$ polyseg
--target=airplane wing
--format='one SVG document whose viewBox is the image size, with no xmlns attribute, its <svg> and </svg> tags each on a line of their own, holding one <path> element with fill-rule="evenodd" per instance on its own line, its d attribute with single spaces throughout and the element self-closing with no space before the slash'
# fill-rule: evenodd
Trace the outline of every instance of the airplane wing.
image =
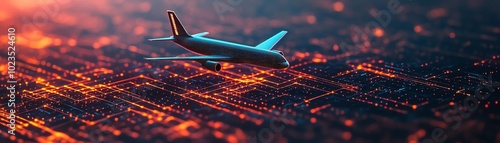
<svg viewBox="0 0 500 143">
<path fill-rule="evenodd" d="M 232 58 L 232 57 L 217 55 L 206 55 L 204 56 L 198 56 L 180 57 L 165 57 L 147 58 L 144 59 L 148 60 L 214 60 L 212 61 L 228 60 Z"/>
<path fill-rule="evenodd" d="M 280 41 L 282 37 L 284 37 L 287 32 L 288 31 L 282 31 L 272 37 L 263 42 L 256 46 L 256 48 L 267 50 L 269 50 L 273 48 L 276 43 Z"/>
</svg>

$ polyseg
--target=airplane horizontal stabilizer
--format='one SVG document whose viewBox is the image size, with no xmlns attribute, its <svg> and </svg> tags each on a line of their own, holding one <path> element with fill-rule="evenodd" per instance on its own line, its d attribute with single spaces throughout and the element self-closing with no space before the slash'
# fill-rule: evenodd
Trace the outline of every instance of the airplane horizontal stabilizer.
<svg viewBox="0 0 500 143">
<path fill-rule="evenodd" d="M 180 57 L 165 57 L 147 58 L 144 59 L 148 60 L 205 60 L 220 61 L 227 60 L 231 59 L 231 57 L 218 55 L 207 55 L 205 56 L 198 56 Z"/>
<path fill-rule="evenodd" d="M 201 32 L 203 33 L 199 33 L 191 35 L 193 37 L 201 37 L 209 34 L 209 32 Z"/>
<path fill-rule="evenodd" d="M 148 41 L 173 41 L 174 39 L 174 37 L 172 36 L 169 37 L 159 38 L 148 39 Z"/>
</svg>

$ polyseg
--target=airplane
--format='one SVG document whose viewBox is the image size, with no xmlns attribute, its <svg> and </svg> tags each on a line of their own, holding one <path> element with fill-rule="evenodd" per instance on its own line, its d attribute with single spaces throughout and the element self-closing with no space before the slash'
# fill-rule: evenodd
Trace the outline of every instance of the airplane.
<svg viewBox="0 0 500 143">
<path fill-rule="evenodd" d="M 284 69 L 290 66 L 282 51 L 272 49 L 288 31 L 282 31 L 261 43 L 256 46 L 252 46 L 240 44 L 219 40 L 203 37 L 208 34 L 208 32 L 204 32 L 192 35 L 187 32 L 181 22 L 176 15 L 174 11 L 168 9 L 167 12 L 173 35 L 169 37 L 148 39 L 150 41 L 168 41 L 173 42 L 191 52 L 198 54 L 198 56 L 180 57 L 166 57 L 144 58 L 147 60 L 193 60 L 199 62 L 203 67 L 212 71 L 219 72 L 222 68 L 219 62 L 242 63 L 251 64 L 276 69 Z"/>
</svg>

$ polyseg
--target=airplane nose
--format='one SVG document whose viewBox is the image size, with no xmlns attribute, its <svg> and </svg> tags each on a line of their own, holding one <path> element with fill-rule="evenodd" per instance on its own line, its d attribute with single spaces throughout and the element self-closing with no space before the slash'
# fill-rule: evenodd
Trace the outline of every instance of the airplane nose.
<svg viewBox="0 0 500 143">
<path fill-rule="evenodd" d="M 280 62 L 280 67 L 283 68 L 288 68 L 290 66 L 288 61 L 286 61 L 281 63 Z"/>
</svg>

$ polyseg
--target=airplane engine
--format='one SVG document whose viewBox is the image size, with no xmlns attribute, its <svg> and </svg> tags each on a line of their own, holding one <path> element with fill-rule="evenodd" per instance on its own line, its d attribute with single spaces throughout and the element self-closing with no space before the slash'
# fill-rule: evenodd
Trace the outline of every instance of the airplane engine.
<svg viewBox="0 0 500 143">
<path fill-rule="evenodd" d="M 219 62 L 211 61 L 206 61 L 201 64 L 207 69 L 217 72 L 219 72 L 222 68 L 221 64 Z"/>
<path fill-rule="evenodd" d="M 284 53 L 282 51 L 276 50 L 271 50 L 278 53 L 284 56 Z"/>
</svg>

